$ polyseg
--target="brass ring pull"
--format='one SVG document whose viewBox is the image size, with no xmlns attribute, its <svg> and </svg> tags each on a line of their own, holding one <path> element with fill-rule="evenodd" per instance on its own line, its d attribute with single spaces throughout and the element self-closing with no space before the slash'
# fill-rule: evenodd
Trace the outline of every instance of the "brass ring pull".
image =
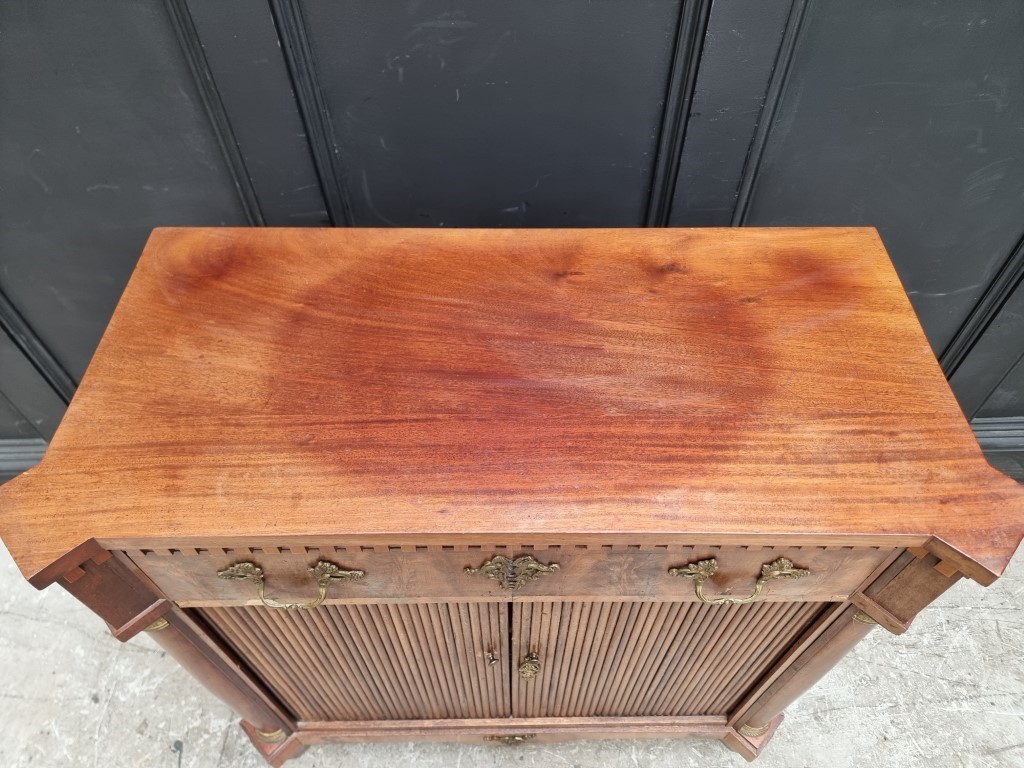
<svg viewBox="0 0 1024 768">
<path fill-rule="evenodd" d="M 326 598 L 329 584 L 334 580 L 355 580 L 364 578 L 364 571 L 358 570 L 346 571 L 331 562 L 320 560 L 308 571 L 315 577 L 319 591 L 316 599 L 305 603 L 290 603 L 280 602 L 265 596 L 264 574 L 262 568 L 251 562 L 240 562 L 216 574 L 222 579 L 245 580 L 250 581 L 257 585 L 257 594 L 262 604 L 269 608 L 284 610 L 304 610 L 314 608 L 323 603 Z"/>
<path fill-rule="evenodd" d="M 680 568 L 669 569 L 669 575 L 695 580 L 695 593 L 701 602 L 711 605 L 735 605 L 753 603 L 761 596 L 765 583 L 775 579 L 785 579 L 794 580 L 810 575 L 810 570 L 795 568 L 793 562 L 785 558 L 780 558 L 772 562 L 762 565 L 761 575 L 757 580 L 753 594 L 744 598 L 723 597 L 709 598 L 703 594 L 703 585 L 716 573 L 718 566 L 717 560 L 713 559 L 699 561 Z"/>
<path fill-rule="evenodd" d="M 532 680 L 540 673 L 541 667 L 540 659 L 536 652 L 530 652 L 523 660 L 518 669 L 519 674 L 522 679 L 526 681 Z"/>
</svg>

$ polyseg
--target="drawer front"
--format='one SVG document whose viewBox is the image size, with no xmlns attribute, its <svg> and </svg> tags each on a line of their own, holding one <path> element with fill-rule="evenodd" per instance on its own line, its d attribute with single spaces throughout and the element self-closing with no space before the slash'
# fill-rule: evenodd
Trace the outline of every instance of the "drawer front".
<svg viewBox="0 0 1024 768">
<path fill-rule="evenodd" d="M 362 571 L 362 577 L 328 581 L 324 600 L 327 604 L 419 600 L 511 600 L 600 598 L 690 601 L 755 598 L 759 601 L 841 601 L 898 555 L 898 550 L 866 547 L 613 546 L 593 544 L 543 547 L 347 547 L 341 546 L 127 551 L 134 562 L 171 599 L 185 606 L 260 605 L 259 586 L 253 578 L 221 578 L 218 574 L 238 564 L 253 564 L 261 570 L 264 599 L 279 603 L 307 603 L 318 599 L 320 590 L 311 569 L 322 560 L 346 571 Z"/>
</svg>

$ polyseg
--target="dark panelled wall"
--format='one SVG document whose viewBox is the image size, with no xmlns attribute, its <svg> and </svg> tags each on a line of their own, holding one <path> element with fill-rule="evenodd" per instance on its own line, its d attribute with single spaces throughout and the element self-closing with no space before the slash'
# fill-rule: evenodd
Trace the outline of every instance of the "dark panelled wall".
<svg viewBox="0 0 1024 768">
<path fill-rule="evenodd" d="M 415 3 L 398 19 L 376 0 L 316 0 L 303 5 L 315 67 L 333 132 L 330 139 L 343 171 L 342 194 L 350 205 L 350 223 L 357 226 L 634 226 L 643 219 L 654 164 L 665 79 L 672 57 L 678 6 L 660 0 L 616 2 L 506 0 L 481 7 L 442 0 Z"/>
<path fill-rule="evenodd" d="M 164 6 L 153 2 L 27 2 L 0 3 L 0 163 L 6 180 L 0 187 L 0 259 L 0 288 L 57 361 L 75 380 L 81 377 L 151 228 L 168 224 L 246 224 L 245 216 Z"/>
<path fill-rule="evenodd" d="M 469 4 L 437 0 L 385 3 L 368 0 L 80 0 L 9 0 L 0 8 L 0 478 L 36 462 L 81 377 L 151 227 L 169 225 L 573 227 L 577 226 L 871 225 L 879 228 L 937 355 L 984 447 L 1007 468 L 1024 449 L 1024 48 L 1024 6 L 1015 0 L 960 3 L 818 0 L 483 0 Z"/>
<path fill-rule="evenodd" d="M 816 0 L 804 20 L 744 221 L 748 225 L 870 225 L 879 227 L 935 351 L 944 351 L 1024 232 L 1024 45 L 1024 25 L 1017 0 L 950 4 L 932 17 L 936 3 L 872 1 Z"/>
</svg>

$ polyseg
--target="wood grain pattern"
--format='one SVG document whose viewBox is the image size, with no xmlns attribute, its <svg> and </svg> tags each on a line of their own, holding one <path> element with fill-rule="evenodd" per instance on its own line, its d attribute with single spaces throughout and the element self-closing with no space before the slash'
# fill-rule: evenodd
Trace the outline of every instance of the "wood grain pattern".
<svg viewBox="0 0 1024 768">
<path fill-rule="evenodd" d="M 987 465 L 944 380 L 877 235 L 869 229 L 500 231 L 195 229 L 155 231 L 66 417 L 41 465 L 0 489 L 0 532 L 25 575 L 41 586 L 75 563 L 67 553 L 91 538 L 110 548 L 146 547 L 146 542 L 205 540 L 252 543 L 253 531 L 277 540 L 338 534 L 392 539 L 473 534 L 504 541 L 540 533 L 565 540 L 576 536 L 721 534 L 740 544 L 746 537 L 807 536 L 817 543 L 945 547 L 944 557 L 983 583 L 999 575 L 1024 531 L 1024 491 Z"/>
</svg>

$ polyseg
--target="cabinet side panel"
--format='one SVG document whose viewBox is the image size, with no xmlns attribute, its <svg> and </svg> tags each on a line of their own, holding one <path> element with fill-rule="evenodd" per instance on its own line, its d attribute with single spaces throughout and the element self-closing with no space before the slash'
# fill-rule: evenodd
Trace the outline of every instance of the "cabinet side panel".
<svg viewBox="0 0 1024 768">
<path fill-rule="evenodd" d="M 299 720 L 325 722 L 340 721 L 484 718 L 508 716 L 508 696 L 501 667 L 508 659 L 507 641 L 501 632 L 500 604 L 450 604 L 326 605 L 312 610 L 278 611 L 255 606 L 196 609 L 215 630 L 250 665 Z"/>
</svg>

